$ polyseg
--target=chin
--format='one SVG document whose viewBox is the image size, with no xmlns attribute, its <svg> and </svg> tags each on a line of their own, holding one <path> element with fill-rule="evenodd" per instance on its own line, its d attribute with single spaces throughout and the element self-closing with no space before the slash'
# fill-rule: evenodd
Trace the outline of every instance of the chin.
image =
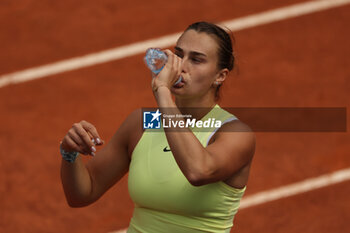
<svg viewBox="0 0 350 233">
<path fill-rule="evenodd" d="M 182 92 L 183 94 L 183 90 L 184 88 L 183 87 L 179 88 L 171 87 L 171 89 L 170 90 L 173 95 L 181 95 Z"/>
</svg>

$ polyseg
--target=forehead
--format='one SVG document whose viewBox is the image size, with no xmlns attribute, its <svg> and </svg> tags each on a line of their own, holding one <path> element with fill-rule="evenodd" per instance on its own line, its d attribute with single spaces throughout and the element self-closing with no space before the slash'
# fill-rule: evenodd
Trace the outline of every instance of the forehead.
<svg viewBox="0 0 350 233">
<path fill-rule="evenodd" d="M 176 46 L 181 48 L 184 52 L 188 52 L 192 51 L 199 52 L 205 54 L 209 57 L 212 56 L 216 56 L 218 47 L 217 41 L 215 40 L 213 35 L 210 35 L 204 32 L 198 32 L 194 30 L 189 30 L 185 32 L 184 32 L 180 38 L 178 40 Z"/>
</svg>

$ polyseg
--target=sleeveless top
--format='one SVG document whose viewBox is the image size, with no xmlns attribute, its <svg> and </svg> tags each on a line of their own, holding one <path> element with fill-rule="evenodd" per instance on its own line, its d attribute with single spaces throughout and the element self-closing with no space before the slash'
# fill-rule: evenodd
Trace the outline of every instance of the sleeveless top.
<svg viewBox="0 0 350 233">
<path fill-rule="evenodd" d="M 191 233 L 204 232 L 229 233 L 233 223 L 234 216 L 238 209 L 240 201 L 246 188 L 238 189 L 232 187 L 221 181 L 199 186 L 194 186 L 190 184 L 179 168 L 173 156 L 171 151 L 162 151 L 166 147 L 170 149 L 163 128 L 158 132 L 150 132 L 146 129 L 141 137 L 132 154 L 128 178 L 128 189 L 135 206 L 132 218 L 127 233 L 133 233 L 137 232 L 148 233 Z M 216 105 L 216 106 L 200 120 L 204 121 L 210 118 L 221 120 L 222 124 L 237 119 L 236 117 Z M 214 128 L 203 130 L 195 130 L 191 128 L 192 131 L 204 147 L 206 147 L 210 139 L 219 128 Z"/>
</svg>

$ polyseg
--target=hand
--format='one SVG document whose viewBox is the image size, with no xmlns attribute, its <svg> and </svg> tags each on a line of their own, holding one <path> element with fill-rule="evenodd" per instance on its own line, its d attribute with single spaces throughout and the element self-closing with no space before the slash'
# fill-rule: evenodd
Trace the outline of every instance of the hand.
<svg viewBox="0 0 350 233">
<path fill-rule="evenodd" d="M 89 154 L 94 156 L 96 151 L 95 145 L 101 145 L 105 142 L 101 139 L 95 127 L 90 123 L 83 120 L 78 123 L 74 123 L 72 127 L 65 136 L 61 142 L 61 146 L 64 151 L 70 152 L 75 151 L 87 155 Z"/>
<path fill-rule="evenodd" d="M 164 50 L 168 57 L 168 60 L 165 66 L 162 70 L 157 76 L 153 76 L 152 83 L 152 91 L 156 91 L 159 87 L 164 86 L 170 89 L 178 79 L 181 73 L 182 59 L 173 53 L 169 50 Z"/>
</svg>

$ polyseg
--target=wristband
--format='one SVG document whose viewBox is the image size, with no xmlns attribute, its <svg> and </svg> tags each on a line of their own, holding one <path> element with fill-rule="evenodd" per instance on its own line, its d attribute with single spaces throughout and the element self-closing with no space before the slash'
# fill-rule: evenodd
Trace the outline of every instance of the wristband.
<svg viewBox="0 0 350 233">
<path fill-rule="evenodd" d="M 75 163 L 74 162 L 79 153 L 74 151 L 70 152 L 66 152 L 66 151 L 62 149 L 61 144 L 60 145 L 60 152 L 62 156 L 63 159 L 71 163 Z"/>
</svg>

